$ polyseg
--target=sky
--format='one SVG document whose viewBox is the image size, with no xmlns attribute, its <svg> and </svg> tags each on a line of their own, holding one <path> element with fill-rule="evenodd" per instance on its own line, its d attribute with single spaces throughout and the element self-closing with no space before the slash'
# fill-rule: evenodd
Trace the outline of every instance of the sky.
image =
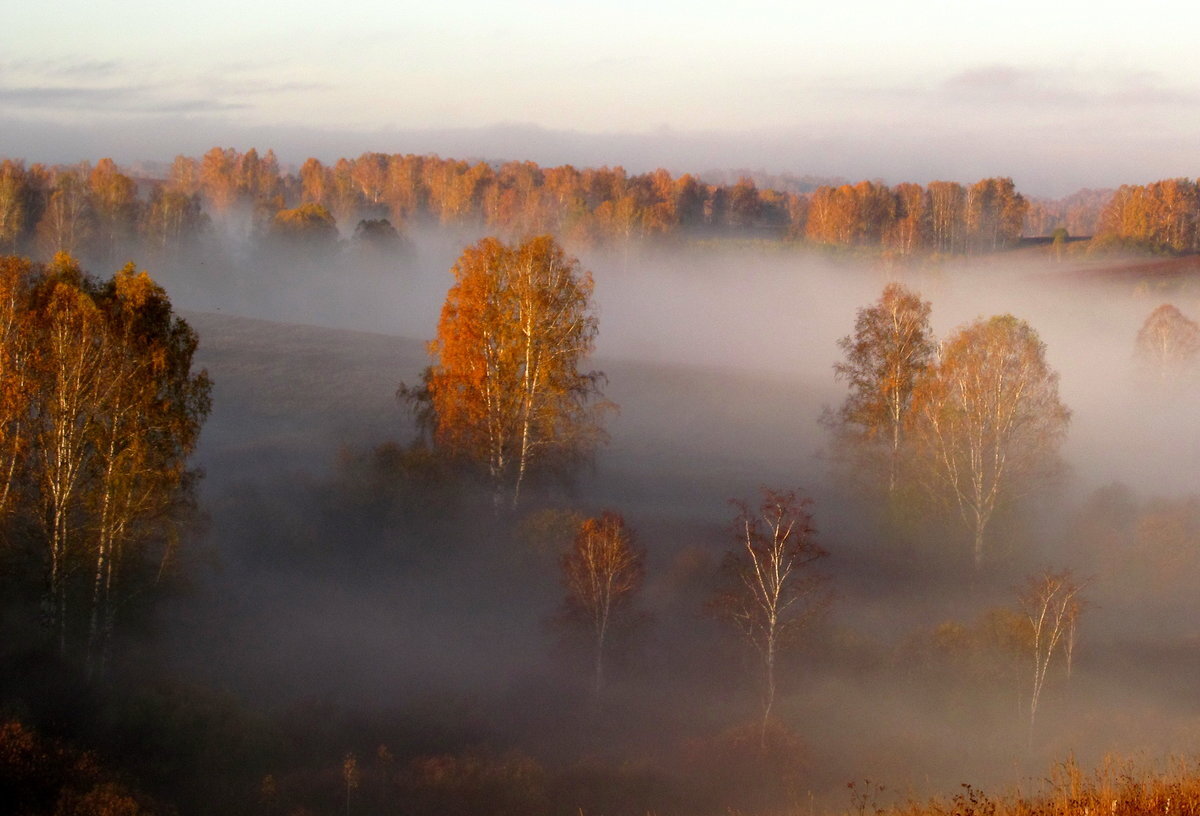
<svg viewBox="0 0 1200 816">
<path fill-rule="evenodd" d="M 0 153 L 32 161 L 63 162 L 112 156 L 118 163 L 198 154 L 215 145 L 275 150 L 284 161 L 298 164 L 310 155 L 326 160 L 373 151 L 625 167 L 636 172 L 662 166 L 675 172 L 736 169 L 897 182 L 1012 176 L 1021 190 L 1042 196 L 1196 174 L 1195 149 L 1200 138 L 1200 63 L 1194 40 L 1200 8 L 1183 2 L 945 2 L 941 0 L 723 3 L 672 0 L 383 2 L 347 0 L 339 4 L 212 1 L 187 7 L 145 1 L 0 0 L 22 24 L 0 31 Z"/>
</svg>

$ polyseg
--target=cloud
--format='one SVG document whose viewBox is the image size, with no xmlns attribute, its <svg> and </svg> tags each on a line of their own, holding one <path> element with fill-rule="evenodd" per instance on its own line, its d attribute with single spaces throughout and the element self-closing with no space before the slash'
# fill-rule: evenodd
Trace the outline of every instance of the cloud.
<svg viewBox="0 0 1200 816">
<path fill-rule="evenodd" d="M 265 95 L 304 92 L 325 91 L 332 90 L 335 86 L 329 83 L 288 81 L 284 82 L 278 82 L 263 80 L 217 80 L 212 85 L 221 95 Z"/>
<path fill-rule="evenodd" d="M 1114 106 L 1149 107 L 1197 103 L 1200 99 L 1200 93 L 1194 88 L 1181 88 L 1170 86 L 1162 75 L 1149 72 L 1087 72 L 1019 67 L 1005 64 L 993 64 L 968 68 L 945 79 L 936 90 L 936 95 L 944 100 L 962 103 L 1012 104 L 1031 107 L 1070 106 L 1077 108 L 1110 108 Z"/>
<path fill-rule="evenodd" d="M 158 95 L 159 88 L 152 86 L 117 86 L 109 87 L 32 85 L 34 86 L 0 87 L 0 103 L 13 110 L 36 111 L 53 111 L 105 113 L 174 114 L 229 111 L 249 107 L 243 104 L 204 98 L 174 98 Z"/>
<path fill-rule="evenodd" d="M 85 79 L 95 79 L 111 76 L 123 70 L 124 66 L 119 61 L 111 60 L 62 58 L 58 59 L 28 59 L 0 62 L 0 69 L 7 73 L 31 74 L 47 78 L 56 78 L 76 80 Z"/>
</svg>

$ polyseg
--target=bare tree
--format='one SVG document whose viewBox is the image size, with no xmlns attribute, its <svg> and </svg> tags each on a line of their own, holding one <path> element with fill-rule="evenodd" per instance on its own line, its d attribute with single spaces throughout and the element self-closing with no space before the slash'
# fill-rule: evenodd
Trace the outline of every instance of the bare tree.
<svg viewBox="0 0 1200 816">
<path fill-rule="evenodd" d="M 561 558 L 562 577 L 567 593 L 564 604 L 567 617 L 579 621 L 588 627 L 593 639 L 595 693 L 599 695 L 603 687 L 605 650 L 614 626 L 626 620 L 634 597 L 642 584 L 644 573 L 644 553 L 634 545 L 630 531 L 622 517 L 615 512 L 607 511 L 598 517 L 585 519 L 580 523 L 572 548 Z"/>
<path fill-rule="evenodd" d="M 775 668 L 780 649 L 792 643 L 797 632 L 827 605 L 829 598 L 824 589 L 824 576 L 814 569 L 814 563 L 828 555 L 815 541 L 812 518 L 807 508 L 811 500 L 799 497 L 795 490 L 779 491 L 762 488 L 762 501 L 756 509 L 740 499 L 733 502 L 738 511 L 734 524 L 737 545 L 727 555 L 724 563 L 726 583 L 712 601 L 713 612 L 734 623 L 760 654 L 763 668 L 762 735 L 764 744 L 776 690 Z"/>
<path fill-rule="evenodd" d="M 1076 627 L 1083 602 L 1080 595 L 1084 585 L 1076 582 L 1070 570 L 1055 573 L 1048 570 L 1030 578 L 1019 596 L 1019 604 L 1030 625 L 1032 638 L 1033 673 L 1029 709 L 1029 738 L 1032 743 L 1033 729 L 1041 694 L 1045 684 L 1048 670 L 1056 650 L 1062 643 L 1069 664 L 1073 652 Z"/>
</svg>

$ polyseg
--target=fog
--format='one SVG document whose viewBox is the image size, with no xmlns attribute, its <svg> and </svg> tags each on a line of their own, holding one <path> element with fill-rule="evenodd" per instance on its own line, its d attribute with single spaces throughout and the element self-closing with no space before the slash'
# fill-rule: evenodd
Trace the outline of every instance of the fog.
<svg viewBox="0 0 1200 816">
<path fill-rule="evenodd" d="M 399 381 L 417 381 L 458 252 L 477 235 L 431 230 L 413 235 L 411 252 L 382 264 L 284 262 L 233 250 L 221 270 L 190 262 L 156 273 L 202 338 L 197 360 L 214 378 L 214 407 L 197 453 L 208 532 L 196 547 L 194 590 L 170 604 L 156 659 L 270 712 L 320 700 L 373 724 L 357 738 L 420 751 L 520 750 L 553 769 L 589 761 L 627 768 L 695 793 L 692 808 L 847 807 L 846 782 L 868 778 L 899 796 L 955 793 L 961 781 L 984 786 L 1035 785 L 1051 763 L 1073 753 L 1086 765 L 1111 752 L 1155 758 L 1198 748 L 1200 707 L 1190 681 L 1200 661 L 1195 592 L 1200 513 L 1186 501 L 1200 486 L 1200 385 L 1184 381 L 1165 391 L 1137 378 L 1133 340 L 1145 316 L 1163 301 L 1200 315 L 1200 293 L 1191 284 L 1118 281 L 1095 273 L 1100 262 L 1017 252 L 909 267 L 765 245 L 583 252 L 580 261 L 593 273 L 600 330 L 593 362 L 621 411 L 606 424 L 612 440 L 568 490 L 548 485 L 532 492 L 522 514 L 497 516 L 471 491 L 414 482 L 383 488 L 355 469 L 379 443 L 411 441 L 416 429 L 394 394 Z M 841 403 L 846 387 L 832 376 L 840 339 L 890 280 L 901 280 L 931 302 L 938 337 L 977 317 L 1012 312 L 1038 330 L 1073 418 L 1063 452 L 1069 472 L 993 524 L 994 558 L 980 575 L 969 569 L 965 531 L 928 516 L 895 531 L 880 510 L 835 479 L 822 412 Z M 732 498 L 753 499 L 760 486 L 800 488 L 810 498 L 836 601 L 782 664 L 778 718 L 803 747 L 785 758 L 787 784 L 733 769 L 714 773 L 733 748 L 729 731 L 758 717 L 755 661 L 733 630 L 702 612 L 722 555 L 731 545 Z M 599 701 L 588 693 L 588 659 L 556 619 L 561 601 L 555 537 L 528 533 L 537 510 L 621 511 L 648 552 L 643 621 L 614 654 L 611 682 Z M 987 610 L 1012 605 L 1024 575 L 1066 565 L 1091 582 L 1071 679 L 1055 667 L 1030 744 L 1022 701 L 1026 667 L 1010 681 L 916 659 L 939 623 L 975 626 Z M 663 782 L 628 811 L 682 808 Z"/>
</svg>

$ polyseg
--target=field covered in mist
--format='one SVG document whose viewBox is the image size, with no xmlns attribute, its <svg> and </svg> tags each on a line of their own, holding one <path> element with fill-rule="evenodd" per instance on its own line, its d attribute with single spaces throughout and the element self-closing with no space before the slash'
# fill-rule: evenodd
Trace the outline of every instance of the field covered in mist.
<svg viewBox="0 0 1200 816">
<path fill-rule="evenodd" d="M 419 376 L 462 237 L 434 233 L 392 271 L 345 272 L 333 280 L 289 280 L 287 268 L 223 290 L 195 280 L 165 282 L 202 340 L 197 359 L 215 380 L 214 407 L 197 454 L 209 527 L 204 546 L 213 566 L 199 571 L 194 592 L 172 604 L 162 658 L 187 675 L 271 713 L 316 706 L 340 723 L 331 741 L 367 757 L 380 742 L 403 755 L 517 751 L 566 776 L 594 774 L 604 794 L 575 779 L 587 812 L 706 809 L 718 802 L 745 809 L 847 806 L 846 782 L 868 778 L 903 797 L 953 792 L 959 783 L 1036 786 L 1051 761 L 1074 754 L 1086 767 L 1111 752 L 1149 760 L 1196 750 L 1200 708 L 1190 681 L 1200 664 L 1195 587 L 1200 526 L 1196 381 L 1149 389 L 1135 374 L 1132 342 L 1145 316 L 1163 301 L 1200 313 L 1200 289 L 1188 281 L 1093 281 L 1088 267 L 1017 252 L 914 270 L 755 247 L 583 256 L 594 276 L 600 329 L 595 360 L 621 413 L 607 423 L 611 441 L 569 491 L 542 489 L 514 516 L 494 517 L 485 502 L 433 482 L 386 485 L 369 465 L 372 447 L 414 438 L 412 419 L 395 400 L 396 384 Z M 924 517 L 898 530 L 833 477 L 821 414 L 846 395 L 832 368 L 856 315 L 896 278 L 931 301 L 938 336 L 975 317 L 1011 312 L 1040 332 L 1072 418 L 1064 453 L 1070 472 L 996 525 L 997 558 L 975 575 L 960 531 Z M 789 733 L 771 761 L 731 760 L 758 707 L 754 661 L 734 635 L 703 612 L 721 557 L 731 545 L 732 498 L 753 498 L 759 486 L 798 487 L 809 497 L 836 600 L 782 667 L 778 721 Z M 603 698 L 588 693 L 587 662 L 555 620 L 562 602 L 556 560 L 563 539 L 537 526 L 567 509 L 621 511 L 648 553 L 642 624 L 625 640 Z M 988 611 L 1015 605 L 1015 586 L 1039 568 L 1068 566 L 1090 580 L 1071 679 L 1056 666 L 1030 743 L 1024 670 L 961 643 L 982 637 Z"/>
</svg>

